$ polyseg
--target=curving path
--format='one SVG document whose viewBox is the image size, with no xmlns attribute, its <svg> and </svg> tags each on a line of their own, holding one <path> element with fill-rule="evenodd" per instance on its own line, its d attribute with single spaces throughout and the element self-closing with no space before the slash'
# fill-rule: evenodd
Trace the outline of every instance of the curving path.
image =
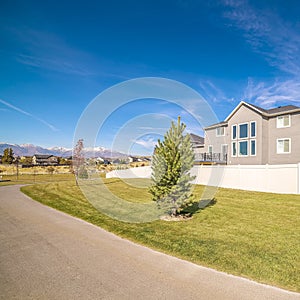
<svg viewBox="0 0 300 300">
<path fill-rule="evenodd" d="M 211 299 L 215 300 L 238 299 L 281 300 L 300 299 L 300 294 L 293 293 L 222 273 L 162 254 L 120 238 L 99 228 L 45 206 L 32 200 L 20 192 L 18 186 L 0 187 L 0 299 L 161 299 Z"/>
</svg>

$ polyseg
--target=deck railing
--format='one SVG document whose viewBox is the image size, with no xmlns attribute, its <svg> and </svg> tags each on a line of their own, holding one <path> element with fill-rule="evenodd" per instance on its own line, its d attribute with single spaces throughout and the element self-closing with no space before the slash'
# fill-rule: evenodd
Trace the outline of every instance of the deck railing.
<svg viewBox="0 0 300 300">
<path fill-rule="evenodd" d="M 227 164 L 227 154 L 225 153 L 195 153 L 195 162 L 204 162 L 202 163 L 209 162 L 214 163 Z"/>
</svg>

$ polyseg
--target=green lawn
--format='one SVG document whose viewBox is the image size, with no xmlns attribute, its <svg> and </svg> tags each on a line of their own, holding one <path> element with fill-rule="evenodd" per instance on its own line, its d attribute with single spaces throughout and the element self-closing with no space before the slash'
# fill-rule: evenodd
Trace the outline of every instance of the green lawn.
<svg viewBox="0 0 300 300">
<path fill-rule="evenodd" d="M 74 179 L 74 175 L 66 173 L 67 174 L 28 174 L 24 175 L 24 174 L 18 176 L 16 175 L 3 175 L 1 179 L 6 181 L 0 181 L 0 186 L 22 184 L 46 183 L 48 182 L 67 181 L 73 181 Z M 5 180 L 10 180 L 8 181 Z"/>
<path fill-rule="evenodd" d="M 22 187 L 22 191 L 37 201 L 85 220 L 131 240 L 169 254 L 191 261 L 198 264 L 265 283 L 295 291 L 300 291 L 300 265 L 299 261 L 300 245 L 300 195 L 283 195 L 225 189 L 219 189 L 215 198 L 215 204 L 204 209 L 196 212 L 191 220 L 179 222 L 168 222 L 159 220 L 148 223 L 133 224 L 121 222 L 110 218 L 100 213 L 86 200 L 73 180 L 57 182 Z M 128 200 L 140 202 L 151 201 L 147 189 L 133 187 L 137 180 L 129 180 L 130 186 L 118 179 L 105 179 L 105 183 L 110 190 Z M 203 190 L 203 186 L 196 186 L 194 192 L 199 198 Z"/>
</svg>

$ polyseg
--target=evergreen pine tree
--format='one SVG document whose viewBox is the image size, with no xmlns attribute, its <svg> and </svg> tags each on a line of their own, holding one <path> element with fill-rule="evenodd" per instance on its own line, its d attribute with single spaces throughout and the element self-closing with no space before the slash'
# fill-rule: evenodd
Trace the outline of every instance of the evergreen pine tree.
<svg viewBox="0 0 300 300">
<path fill-rule="evenodd" d="M 186 125 L 180 122 L 180 116 L 177 124 L 172 122 L 171 127 L 164 137 L 163 141 L 158 140 L 158 144 L 155 148 L 152 163 L 152 184 L 149 190 L 153 197 L 153 200 L 156 201 L 159 206 L 171 215 L 176 215 L 192 201 L 192 186 L 191 181 L 196 177 L 192 177 L 189 172 L 193 165 L 194 159 L 194 154 L 189 134 L 184 135 L 184 132 Z"/>
</svg>

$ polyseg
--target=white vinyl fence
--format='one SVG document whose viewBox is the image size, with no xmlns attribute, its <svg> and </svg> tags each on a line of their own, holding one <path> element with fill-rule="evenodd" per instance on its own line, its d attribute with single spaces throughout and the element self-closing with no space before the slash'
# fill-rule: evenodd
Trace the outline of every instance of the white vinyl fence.
<svg viewBox="0 0 300 300">
<path fill-rule="evenodd" d="M 191 174 L 196 176 L 194 183 L 198 184 L 216 186 L 228 188 L 267 192 L 291 194 L 300 194 L 300 163 L 296 164 L 274 165 L 253 165 L 205 166 L 201 165 L 192 167 Z M 124 178 L 151 178 L 151 167 L 145 167 L 133 168 L 125 170 L 117 170 L 107 173 L 106 177 L 109 178 L 115 177 Z"/>
<path fill-rule="evenodd" d="M 106 178 L 149 178 L 151 177 L 151 167 L 149 166 L 144 166 L 146 167 L 141 167 L 131 168 L 123 170 L 114 170 L 106 174 Z"/>
<path fill-rule="evenodd" d="M 192 169 L 191 173 L 197 176 L 195 182 L 195 183 L 200 184 L 218 186 L 228 188 L 266 192 L 298 194 L 300 193 L 300 164 L 288 164 L 284 165 L 241 165 L 219 166 L 197 166 Z"/>
</svg>

